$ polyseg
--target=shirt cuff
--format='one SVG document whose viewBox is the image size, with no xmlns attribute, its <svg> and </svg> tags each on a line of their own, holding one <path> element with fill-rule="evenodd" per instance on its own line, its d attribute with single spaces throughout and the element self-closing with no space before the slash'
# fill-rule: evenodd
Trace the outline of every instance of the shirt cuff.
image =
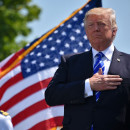
<svg viewBox="0 0 130 130">
<path fill-rule="evenodd" d="M 90 86 L 89 79 L 86 79 L 85 82 L 85 98 L 91 96 L 93 96 L 93 92 Z"/>
</svg>

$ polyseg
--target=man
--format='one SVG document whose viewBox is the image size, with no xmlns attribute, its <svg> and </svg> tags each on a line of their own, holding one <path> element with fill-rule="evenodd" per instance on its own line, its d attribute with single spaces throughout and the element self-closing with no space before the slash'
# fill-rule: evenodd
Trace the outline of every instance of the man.
<svg viewBox="0 0 130 130">
<path fill-rule="evenodd" d="M 130 130 L 130 76 L 130 55 L 120 52 L 113 46 L 113 41 L 116 35 L 117 29 L 115 14 L 114 10 L 107 8 L 94 8 L 86 13 L 84 21 L 86 33 L 92 47 L 90 51 L 79 54 L 73 55 L 64 56 L 61 58 L 61 62 L 58 69 L 55 74 L 47 89 L 46 88 L 45 96 L 46 102 L 51 106 L 64 104 L 64 109 L 63 130 L 125 130 Z"/>
<path fill-rule="evenodd" d="M 0 130 L 13 130 L 13 126 L 11 120 L 11 118 L 8 113 L 1 110 L 0 111 Z"/>
</svg>

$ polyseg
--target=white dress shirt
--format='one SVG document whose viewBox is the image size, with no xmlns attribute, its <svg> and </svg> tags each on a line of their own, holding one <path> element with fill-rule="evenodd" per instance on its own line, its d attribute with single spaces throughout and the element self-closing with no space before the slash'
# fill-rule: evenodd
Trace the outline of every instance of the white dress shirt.
<svg viewBox="0 0 130 130">
<path fill-rule="evenodd" d="M 112 56 L 114 51 L 114 46 L 112 43 L 108 48 L 101 52 L 105 55 L 104 56 L 102 59 L 104 63 L 105 68 L 104 73 L 104 75 L 107 75 L 108 73 L 108 69 L 109 71 L 110 64 L 112 60 Z M 85 82 L 85 97 L 93 96 L 93 91 L 92 91 L 90 86 L 89 79 L 86 79 Z M 93 48 L 92 49 L 93 59 L 94 63 L 93 61 L 93 67 L 95 63 L 97 58 L 96 55 L 98 52 L 98 51 Z"/>
</svg>

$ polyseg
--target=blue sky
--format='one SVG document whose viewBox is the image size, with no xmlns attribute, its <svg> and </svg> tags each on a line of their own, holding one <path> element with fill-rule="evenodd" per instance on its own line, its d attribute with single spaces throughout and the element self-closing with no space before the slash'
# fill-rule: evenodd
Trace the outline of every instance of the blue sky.
<svg viewBox="0 0 130 130">
<path fill-rule="evenodd" d="M 34 40 L 35 38 L 39 37 L 57 25 L 66 18 L 74 11 L 84 5 L 87 1 L 88 0 L 32 0 L 32 4 L 37 4 L 42 10 L 41 14 L 39 19 L 32 22 L 27 25 L 32 28 L 32 33 L 25 39 L 28 40 L 30 42 Z M 121 51 L 128 53 L 130 53 L 130 40 L 129 42 L 130 34 L 130 0 L 102 0 L 103 6 L 103 7 L 112 8 L 116 11 L 117 20 L 118 30 L 117 35 L 114 41 L 115 46 Z"/>
</svg>

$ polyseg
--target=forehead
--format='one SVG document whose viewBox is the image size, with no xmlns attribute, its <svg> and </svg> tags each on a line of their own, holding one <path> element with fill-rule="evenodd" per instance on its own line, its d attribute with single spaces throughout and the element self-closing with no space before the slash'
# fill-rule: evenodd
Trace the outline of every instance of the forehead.
<svg viewBox="0 0 130 130">
<path fill-rule="evenodd" d="M 95 15 L 97 14 L 90 14 L 92 15 L 87 15 L 89 16 L 85 19 L 87 22 L 91 22 L 89 21 L 94 22 L 99 21 L 110 22 L 110 18 L 109 15 L 105 14 Z"/>
</svg>

